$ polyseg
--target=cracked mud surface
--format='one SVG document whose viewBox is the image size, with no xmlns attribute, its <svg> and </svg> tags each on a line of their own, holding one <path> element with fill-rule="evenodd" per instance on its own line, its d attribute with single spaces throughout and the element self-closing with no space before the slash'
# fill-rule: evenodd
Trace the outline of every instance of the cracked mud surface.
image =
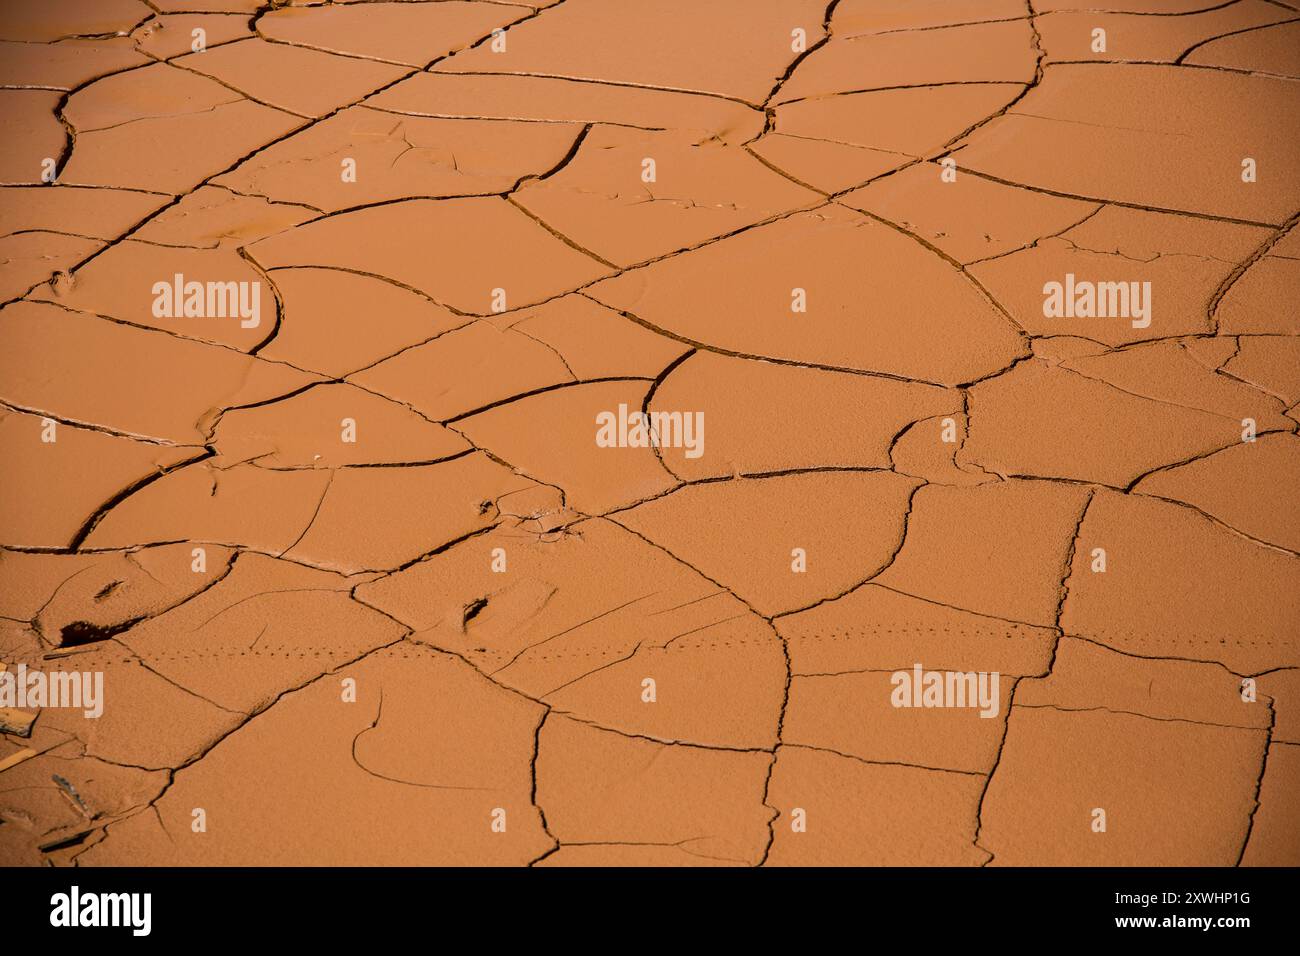
<svg viewBox="0 0 1300 956">
<path fill-rule="evenodd" d="M 103 674 L 103 716 L 55 706 L 0 709 L 0 864 L 1002 865 L 1297 865 L 1300 852 L 1300 3 L 1276 0 L 789 0 L 298 2 L 243 0 L 9 0 L 0 11 L 0 437 L 8 483 L 0 510 L 0 669 Z M 913 669 L 1000 674 L 993 713 L 893 706 L 893 674 Z M 600 447 L 593 422 L 616 409 L 703 414 L 703 447 Z M 1044 285 L 1067 280 L 1149 284 L 1150 320 L 1044 311 Z M 251 288 L 257 321 L 157 309 L 153 287 L 177 277 Z"/>
</svg>

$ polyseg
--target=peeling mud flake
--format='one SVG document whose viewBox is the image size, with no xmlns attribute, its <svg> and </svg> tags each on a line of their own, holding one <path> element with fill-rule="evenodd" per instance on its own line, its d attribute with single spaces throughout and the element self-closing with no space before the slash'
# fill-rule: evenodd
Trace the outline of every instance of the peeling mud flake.
<svg viewBox="0 0 1300 956">
<path fill-rule="evenodd" d="M 0 39 L 47 43 L 63 37 L 123 33 L 127 33 L 138 23 L 151 15 L 150 6 L 142 0 L 11 0 L 4 4 L 0 20 Z"/>
</svg>

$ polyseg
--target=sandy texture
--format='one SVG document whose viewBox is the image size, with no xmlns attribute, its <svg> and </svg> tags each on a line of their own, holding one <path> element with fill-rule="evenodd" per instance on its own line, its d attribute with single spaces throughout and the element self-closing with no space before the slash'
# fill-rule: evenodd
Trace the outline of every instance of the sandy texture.
<svg viewBox="0 0 1300 956">
<path fill-rule="evenodd" d="M 5 0 L 0 13 L 0 341 L 0 688 L 17 673 L 102 681 L 101 714 L 58 700 L 0 702 L 0 865 L 416 864 L 590 866 L 1300 865 L 1300 3 L 1284 0 L 934 0 Z"/>
</svg>

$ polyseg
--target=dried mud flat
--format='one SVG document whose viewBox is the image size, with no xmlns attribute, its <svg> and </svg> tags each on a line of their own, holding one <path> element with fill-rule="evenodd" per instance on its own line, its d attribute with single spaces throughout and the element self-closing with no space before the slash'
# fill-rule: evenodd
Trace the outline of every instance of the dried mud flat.
<svg viewBox="0 0 1300 956">
<path fill-rule="evenodd" d="M 0 710 L 0 864 L 1077 865 L 1300 864 L 1300 4 L 1283 0 L 1004 0 L 583 0 L 290 3 L 247 0 L 9 0 L 1 7 L 0 426 L 6 485 L 0 512 L 0 662 L 0 686 L 48 689 Z M 899 696 L 918 669 L 972 680 Z M 930 706 L 978 684 L 986 706 Z"/>
</svg>

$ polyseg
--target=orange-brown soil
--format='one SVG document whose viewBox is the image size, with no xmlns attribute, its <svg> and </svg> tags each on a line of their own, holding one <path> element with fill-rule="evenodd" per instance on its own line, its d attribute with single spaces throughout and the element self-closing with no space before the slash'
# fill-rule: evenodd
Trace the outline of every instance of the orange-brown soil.
<svg viewBox="0 0 1300 956">
<path fill-rule="evenodd" d="M 0 864 L 1083 865 L 1300 864 L 1300 2 L 1285 0 L 934 0 L 6 0 L 0 10 L 0 355 L 0 682 L 102 679 L 99 715 L 51 698 L 0 703 Z M 953 702 L 951 674 L 968 675 L 982 699 Z"/>
</svg>

